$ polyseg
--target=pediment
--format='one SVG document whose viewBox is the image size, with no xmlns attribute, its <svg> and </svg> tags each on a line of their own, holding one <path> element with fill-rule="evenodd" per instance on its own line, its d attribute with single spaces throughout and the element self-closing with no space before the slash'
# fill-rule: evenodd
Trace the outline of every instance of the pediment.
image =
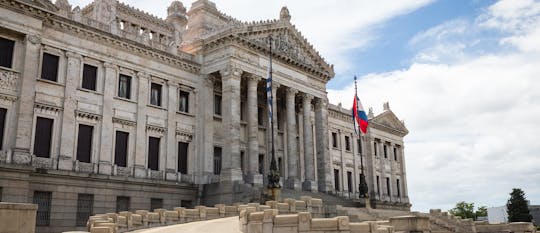
<svg viewBox="0 0 540 233">
<path fill-rule="evenodd" d="M 370 122 L 388 129 L 397 131 L 403 134 L 404 135 L 408 134 L 408 130 L 405 126 L 403 122 L 390 110 L 386 110 L 386 111 L 380 114 L 369 120 Z"/>
<path fill-rule="evenodd" d="M 328 64 L 315 48 L 304 38 L 296 28 L 290 24 L 278 21 L 263 26 L 259 25 L 249 27 L 245 27 L 238 32 L 238 36 L 251 42 L 259 47 L 269 49 L 269 38 L 272 37 L 272 51 L 273 55 L 286 61 L 294 64 L 306 67 L 310 67 L 321 72 L 331 79 L 334 75 L 333 65 Z"/>
</svg>

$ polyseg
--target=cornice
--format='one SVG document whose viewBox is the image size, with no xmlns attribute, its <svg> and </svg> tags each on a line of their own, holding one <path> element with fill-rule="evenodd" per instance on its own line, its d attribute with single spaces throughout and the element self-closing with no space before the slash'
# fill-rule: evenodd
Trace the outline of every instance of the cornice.
<svg viewBox="0 0 540 233">
<path fill-rule="evenodd" d="M 402 137 L 406 136 L 408 133 L 409 132 L 402 131 L 388 127 L 384 125 L 378 123 L 370 119 L 369 122 L 369 127 L 384 131 L 397 135 L 401 136 Z"/>
</svg>

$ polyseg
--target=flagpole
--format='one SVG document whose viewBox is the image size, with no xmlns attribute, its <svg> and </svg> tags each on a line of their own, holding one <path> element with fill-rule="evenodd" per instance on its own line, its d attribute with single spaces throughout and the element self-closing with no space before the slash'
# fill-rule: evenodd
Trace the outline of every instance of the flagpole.
<svg viewBox="0 0 540 233">
<path fill-rule="evenodd" d="M 359 196 L 367 198 L 367 194 L 368 190 L 367 184 L 365 178 L 363 163 L 363 160 L 362 151 L 359 151 L 360 153 L 361 170 L 360 177 L 359 192 Z M 358 77 L 354 76 L 355 90 L 355 102 L 356 106 L 355 107 L 357 112 L 358 110 L 358 106 L 357 87 L 357 78 Z M 362 137 L 361 139 L 362 130 L 357 130 L 361 133 L 359 133 L 359 138 L 361 144 L 362 142 Z M 368 201 L 366 198 L 366 202 Z M 367 202 L 366 205 L 367 207 Z"/>
<path fill-rule="evenodd" d="M 269 74 L 267 82 L 268 88 L 267 92 L 268 99 L 269 123 L 271 130 L 271 158 L 270 171 L 268 177 L 268 187 L 271 191 L 272 199 L 278 201 L 279 197 L 279 190 L 281 187 L 279 183 L 280 179 L 279 173 L 277 167 L 275 156 L 274 135 L 274 128 L 273 115 L 274 115 L 273 108 L 273 89 L 272 66 L 272 38 L 273 37 L 269 36 Z"/>
</svg>

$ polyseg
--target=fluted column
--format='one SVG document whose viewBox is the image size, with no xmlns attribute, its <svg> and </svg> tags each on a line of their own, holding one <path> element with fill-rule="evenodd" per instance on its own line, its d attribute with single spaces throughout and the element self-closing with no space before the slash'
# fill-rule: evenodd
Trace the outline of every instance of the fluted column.
<svg viewBox="0 0 540 233">
<path fill-rule="evenodd" d="M 112 170 L 111 161 L 112 161 L 113 139 L 113 125 L 112 121 L 113 113 L 113 99 L 116 93 L 115 86 L 118 74 L 118 68 L 116 65 L 109 63 L 104 63 L 105 71 L 105 79 L 103 99 L 102 112 L 101 137 L 101 144 L 99 158 L 99 174 L 111 174 Z"/>
<path fill-rule="evenodd" d="M 289 87 L 287 88 L 286 99 L 287 137 L 287 145 L 288 143 L 287 152 L 288 159 L 287 161 L 288 167 L 288 171 L 287 188 L 294 189 L 299 189 L 301 188 L 299 180 L 298 169 L 298 150 L 296 137 L 297 137 L 296 129 L 296 125 L 295 96 L 298 91 Z"/>
<path fill-rule="evenodd" d="M 240 92 L 241 70 L 230 66 L 225 69 L 220 71 L 222 79 L 223 93 L 222 92 L 223 106 L 223 123 L 225 131 L 227 134 L 224 147 L 223 168 L 221 175 L 221 180 L 226 181 L 231 181 L 242 180 L 242 174 L 240 160 L 240 101 L 241 103 Z"/>
<path fill-rule="evenodd" d="M 36 79 L 39 75 L 38 67 L 40 55 L 41 41 L 40 37 L 33 35 L 27 35 L 24 41 L 24 62 L 23 69 L 21 74 L 20 97 L 18 108 L 15 145 L 13 157 L 13 162 L 20 164 L 27 164 L 31 162 L 31 151 L 30 153 L 33 120 L 34 112 L 34 103 Z"/>
<path fill-rule="evenodd" d="M 64 103 L 62 115 L 62 127 L 61 134 L 60 153 L 58 169 L 67 170 L 72 170 L 73 166 L 74 148 L 74 141 L 76 140 L 75 131 L 76 124 L 75 124 L 76 94 L 76 90 L 80 74 L 82 56 L 72 52 L 67 52 L 67 72 L 64 96 Z"/>
<path fill-rule="evenodd" d="M 257 97 L 257 87 L 259 78 L 253 75 L 249 75 L 247 79 L 247 104 L 248 138 L 248 177 L 249 175 L 248 182 L 250 183 L 262 185 L 263 181 L 263 177 L 262 174 L 259 174 L 258 167 L 258 156 L 259 152 L 258 135 L 258 120 L 257 113 L 258 115 L 257 104 L 258 104 Z"/>
<path fill-rule="evenodd" d="M 318 98 L 315 105 L 315 112 L 317 151 L 317 167 L 318 183 L 319 191 L 324 192 L 328 192 L 332 190 L 333 171 L 332 168 L 332 160 L 330 156 L 328 142 L 328 100 L 325 98 Z"/>
<path fill-rule="evenodd" d="M 303 109 L 303 127 L 304 153 L 305 179 L 302 185 L 304 190 L 309 191 L 317 191 L 317 184 L 315 183 L 314 156 L 313 140 L 311 118 L 311 102 L 314 97 L 306 93 L 303 97 L 302 103 Z"/>
<path fill-rule="evenodd" d="M 147 105 L 149 97 L 149 90 L 148 75 L 144 73 L 140 72 L 137 75 L 138 91 L 137 95 L 132 95 L 137 97 L 137 116 L 136 139 L 134 165 L 134 173 L 135 177 L 141 178 L 145 178 L 147 175 L 147 152 L 148 137 L 146 132 L 147 114 Z"/>
</svg>

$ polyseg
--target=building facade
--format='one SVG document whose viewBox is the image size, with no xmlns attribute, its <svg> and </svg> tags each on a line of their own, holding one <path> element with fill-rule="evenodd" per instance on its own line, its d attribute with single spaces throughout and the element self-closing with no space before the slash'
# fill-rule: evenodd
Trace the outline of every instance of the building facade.
<svg viewBox="0 0 540 233">
<path fill-rule="evenodd" d="M 2 201 L 39 203 L 37 232 L 56 232 L 83 225 L 90 214 L 124 210 L 164 208 L 205 204 L 257 201 L 263 194 L 270 163 L 270 141 L 275 138 L 275 153 L 284 188 L 304 192 L 321 192 L 356 200 L 360 173 L 366 174 L 371 202 L 379 208 L 409 209 L 410 205 L 407 192 L 403 137 L 409 132 L 385 103 L 384 112 L 376 116 L 370 111 L 370 127 L 368 133 L 359 137 L 354 132 L 349 110 L 328 103 L 325 84 L 334 77 L 333 66 L 327 63 L 291 23 L 288 8 L 282 8 L 278 19 L 255 22 L 242 22 L 221 12 L 209 0 L 197 0 L 187 11 L 181 2 L 175 1 L 167 8 L 168 16 L 162 19 L 114 0 L 96 0 L 83 8 L 71 6 L 67 0 L 48 1 L 0 0 L 0 197 Z M 273 48 L 273 131 L 269 127 L 265 81 L 269 64 L 269 42 Z"/>
</svg>

